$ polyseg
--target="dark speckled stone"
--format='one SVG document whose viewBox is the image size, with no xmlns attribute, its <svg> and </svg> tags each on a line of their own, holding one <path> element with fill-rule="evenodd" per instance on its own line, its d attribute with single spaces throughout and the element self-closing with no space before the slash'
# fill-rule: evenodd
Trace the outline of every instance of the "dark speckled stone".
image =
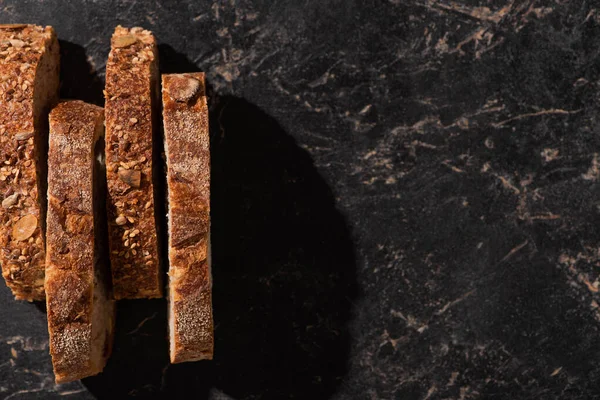
<svg viewBox="0 0 600 400">
<path fill-rule="evenodd" d="M 53 384 L 43 308 L 12 301 L 4 285 L 0 289 L 0 398 L 25 399 L 203 398 L 208 399 L 600 399 L 600 373 L 600 233 L 600 131 L 598 99 L 600 80 L 600 9 L 591 2 L 535 0 L 244 1 L 62 1 L 0 0 L 0 22 L 33 22 L 55 26 L 63 49 L 63 95 L 102 104 L 103 75 L 110 35 L 116 24 L 141 25 L 155 31 L 160 44 L 161 68 L 166 72 L 205 70 L 211 87 L 214 287 L 216 342 L 215 361 L 168 366 L 165 301 L 120 302 L 115 351 L 103 375 L 60 387 Z"/>
</svg>

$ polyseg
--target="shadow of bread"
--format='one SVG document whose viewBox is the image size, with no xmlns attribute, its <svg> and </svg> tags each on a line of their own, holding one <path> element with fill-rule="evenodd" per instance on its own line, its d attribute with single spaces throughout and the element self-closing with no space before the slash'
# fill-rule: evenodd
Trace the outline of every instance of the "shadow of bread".
<svg viewBox="0 0 600 400">
<path fill-rule="evenodd" d="M 344 217 L 336 210 L 334 195 L 315 167 L 311 158 L 277 122 L 257 107 L 238 97 L 209 98 L 211 108 L 211 191 L 213 300 L 215 323 L 215 357 L 213 361 L 168 365 L 166 300 L 119 302 L 115 351 L 102 375 L 83 380 L 84 385 L 100 400 L 132 396 L 143 398 L 213 398 L 217 392 L 236 399 L 327 398 L 333 394 L 346 372 L 349 348 L 348 324 L 351 317 L 352 302 L 356 295 L 356 269 L 353 246 Z M 162 72 L 198 71 L 193 64 L 169 47 L 161 44 Z"/>
<path fill-rule="evenodd" d="M 213 386 L 238 399 L 255 398 L 329 398 L 345 374 L 349 348 L 348 324 L 355 295 L 355 264 L 353 247 L 345 221 L 336 208 L 333 194 L 316 169 L 308 153 L 299 147 L 275 120 L 247 101 L 231 97 L 223 97 L 212 114 L 214 129 L 212 145 L 212 232 L 215 321 L 217 325 Z M 172 376 L 185 375 L 174 366 Z"/>
<path fill-rule="evenodd" d="M 60 68 L 61 84 L 60 95 L 61 99 L 76 99 L 100 106 L 104 107 L 104 94 L 103 96 L 104 83 L 88 60 L 85 49 L 80 45 L 59 39 L 61 62 Z"/>
</svg>

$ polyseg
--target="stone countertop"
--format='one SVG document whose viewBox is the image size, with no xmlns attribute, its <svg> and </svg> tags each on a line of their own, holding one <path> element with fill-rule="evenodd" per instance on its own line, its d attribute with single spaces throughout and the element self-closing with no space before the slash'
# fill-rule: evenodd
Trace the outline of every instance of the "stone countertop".
<svg viewBox="0 0 600 400">
<path fill-rule="evenodd" d="M 600 293 L 600 155 L 598 89 L 600 73 L 600 9 L 589 2 L 499 0 L 279 1 L 182 1 L 0 0 L 0 22 L 32 22 L 54 26 L 62 43 L 63 96 L 102 104 L 103 73 L 111 33 L 116 24 L 145 26 L 158 36 L 162 72 L 205 71 L 211 88 L 213 265 L 216 342 L 215 361 L 172 365 L 168 361 L 165 300 L 120 302 L 118 309 L 117 334 L 113 355 L 102 375 L 58 387 L 53 382 L 43 305 L 14 302 L 4 284 L 0 290 L 0 399 L 206 398 L 211 399 L 600 399 Z"/>
</svg>

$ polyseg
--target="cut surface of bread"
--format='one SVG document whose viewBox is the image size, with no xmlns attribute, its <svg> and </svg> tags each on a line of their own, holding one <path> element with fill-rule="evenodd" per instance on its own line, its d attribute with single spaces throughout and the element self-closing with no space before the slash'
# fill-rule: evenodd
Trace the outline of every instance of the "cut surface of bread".
<svg viewBox="0 0 600 400">
<path fill-rule="evenodd" d="M 172 363 L 212 359 L 214 343 L 211 287 L 212 283 L 210 256 L 210 159 L 207 100 L 203 73 L 171 74 L 162 76 L 163 115 L 168 191 L 168 220 L 169 238 L 168 242 L 169 272 L 169 312 L 170 358 Z"/>
<path fill-rule="evenodd" d="M 157 155 L 153 149 L 153 142 L 157 134 L 156 109 L 158 92 L 158 57 L 155 39 L 151 32 L 138 27 L 130 29 L 118 26 L 113 35 L 106 70 L 105 110 L 106 114 L 106 154 L 108 190 L 108 218 L 110 245 L 110 253 L 115 299 L 162 297 L 162 270 L 158 255 L 157 217 L 155 211 L 153 172 Z"/>
<path fill-rule="evenodd" d="M 104 149 L 104 114 L 102 108 L 79 101 L 67 101 L 57 105 L 50 114 L 50 127 L 48 161 L 48 192 L 46 278 L 45 282 L 50 350 L 57 383 L 64 383 L 97 374 L 102 371 L 111 351 L 114 328 L 115 302 L 111 300 L 109 263 L 107 255 L 106 196 L 106 178 L 103 155 Z"/>
<path fill-rule="evenodd" d="M 59 77 L 59 46 L 54 30 L 50 27 L 20 24 L 0 25 L 0 163 L 0 194 L 2 202 L 0 209 L 0 262 L 4 279 L 16 298 L 20 300 L 44 300 L 45 237 L 46 187 L 46 162 L 48 131 L 48 112 L 58 99 Z"/>
</svg>

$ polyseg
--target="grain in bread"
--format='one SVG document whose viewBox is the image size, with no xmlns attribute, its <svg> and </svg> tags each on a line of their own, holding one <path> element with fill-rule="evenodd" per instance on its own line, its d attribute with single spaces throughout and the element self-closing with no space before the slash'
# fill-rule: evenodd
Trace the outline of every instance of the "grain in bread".
<svg viewBox="0 0 600 400">
<path fill-rule="evenodd" d="M 163 116 L 168 190 L 169 266 L 169 321 L 171 362 L 175 363 L 205 359 L 212 359 L 214 342 L 211 291 L 212 283 L 210 257 L 210 161 L 207 100 L 203 73 L 162 75 Z"/>
<path fill-rule="evenodd" d="M 48 134 L 48 112 L 58 99 L 59 75 L 59 45 L 53 28 L 22 24 L 0 25 L 0 163 L 0 194 L 2 202 L 0 209 L 0 259 L 3 277 L 17 300 L 44 300 L 44 269 L 45 255 L 44 232 L 46 197 L 46 161 Z"/>
<path fill-rule="evenodd" d="M 155 205 L 153 177 L 157 154 L 153 149 L 153 136 L 157 135 L 155 110 L 158 93 L 158 58 L 155 38 L 152 33 L 141 28 L 126 28 L 118 26 L 113 35 L 106 70 L 105 110 L 106 114 L 106 154 L 108 190 L 108 214 L 111 262 L 115 299 L 162 297 L 162 272 L 158 255 L 157 216 L 155 216 Z"/>
<path fill-rule="evenodd" d="M 46 290 L 50 350 L 57 384 L 72 381 L 101 372 L 111 351 L 114 327 L 115 305 L 110 294 L 110 274 L 108 270 L 106 212 L 106 177 L 103 160 L 104 113 L 102 108 L 79 101 L 67 101 L 59 104 L 50 114 L 50 127 L 48 161 L 48 211 L 47 215 Z"/>
</svg>

